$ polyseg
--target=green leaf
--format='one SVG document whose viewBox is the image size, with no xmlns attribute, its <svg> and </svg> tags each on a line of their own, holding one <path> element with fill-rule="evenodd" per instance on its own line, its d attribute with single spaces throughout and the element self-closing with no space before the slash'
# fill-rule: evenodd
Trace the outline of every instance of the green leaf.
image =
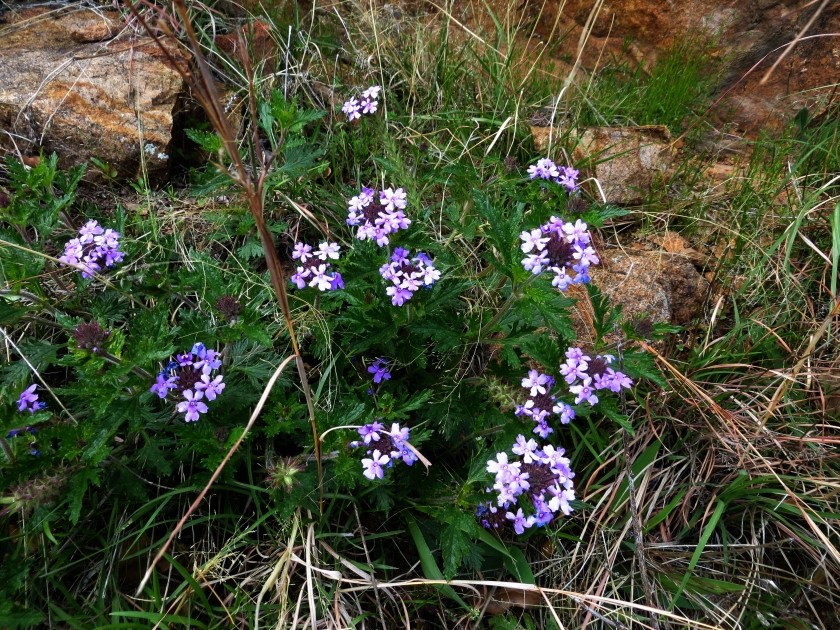
<svg viewBox="0 0 840 630">
<path fill-rule="evenodd" d="M 599 228 L 603 227 L 608 220 L 621 217 L 630 214 L 629 210 L 615 206 L 608 205 L 602 206 L 594 206 L 582 216 L 582 220 L 590 227 Z"/>
<path fill-rule="evenodd" d="M 223 148 L 222 140 L 216 133 L 197 129 L 185 129 L 186 136 L 198 145 L 203 150 L 209 153 L 214 154 L 218 153 Z"/>
<path fill-rule="evenodd" d="M 453 506 L 445 509 L 436 519 L 444 525 L 438 538 L 444 563 L 444 574 L 448 580 L 453 578 L 463 563 L 464 559 L 470 557 L 474 547 L 473 539 L 477 537 L 481 528 L 476 522 L 474 517 Z"/>
<path fill-rule="evenodd" d="M 678 589 L 674 594 L 669 605 L 669 610 L 673 610 L 676 605 L 679 598 L 690 580 L 708 541 L 717 525 L 726 507 L 726 503 L 719 501 L 702 534 L 695 549 Z"/>
<path fill-rule="evenodd" d="M 421 568 L 426 578 L 432 580 L 444 581 L 446 580 L 435 559 L 415 519 L 411 515 L 406 515 L 406 522 L 411 536 L 417 549 L 420 560 Z M 455 591 L 450 585 L 439 585 L 439 590 L 448 597 L 462 606 L 466 610 L 472 609 Z"/>
<path fill-rule="evenodd" d="M 90 485 L 99 486 L 100 482 L 100 470 L 91 468 L 84 468 L 77 473 L 73 475 L 67 485 L 66 494 L 69 506 L 69 519 L 74 526 L 78 521 L 80 517 L 85 495 Z"/>
<path fill-rule="evenodd" d="M 503 556 L 503 561 L 505 566 L 508 570 L 519 582 L 527 584 L 536 584 L 536 579 L 524 554 L 518 547 L 508 547 L 499 539 L 489 532 L 482 528 L 478 529 L 478 537 L 481 541 L 497 551 Z"/>
</svg>

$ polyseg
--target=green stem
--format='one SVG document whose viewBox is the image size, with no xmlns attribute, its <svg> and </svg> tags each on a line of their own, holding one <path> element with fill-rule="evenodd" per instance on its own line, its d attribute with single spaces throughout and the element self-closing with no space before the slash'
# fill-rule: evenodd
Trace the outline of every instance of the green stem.
<svg viewBox="0 0 840 630">
<path fill-rule="evenodd" d="M 491 320 L 480 329 L 477 336 L 477 341 L 481 341 L 488 332 L 499 323 L 502 318 L 512 307 L 517 300 L 521 299 L 523 289 L 533 282 L 537 276 L 531 275 L 525 282 L 518 286 L 515 281 L 513 281 L 510 295 Z"/>
</svg>

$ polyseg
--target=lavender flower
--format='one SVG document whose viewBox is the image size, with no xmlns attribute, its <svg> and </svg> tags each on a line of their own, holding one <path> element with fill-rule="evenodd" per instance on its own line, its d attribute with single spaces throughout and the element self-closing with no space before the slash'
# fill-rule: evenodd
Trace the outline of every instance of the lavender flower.
<svg viewBox="0 0 840 630">
<path fill-rule="evenodd" d="M 80 229 L 78 238 L 72 239 L 65 244 L 64 252 L 59 261 L 72 265 L 81 266 L 83 278 L 91 278 L 96 273 L 107 267 L 113 267 L 115 263 L 122 262 L 124 253 L 119 250 L 120 234 L 109 228 L 104 230 L 96 220 L 90 220 Z"/>
<path fill-rule="evenodd" d="M 394 250 L 389 262 L 382 266 L 379 271 L 381 276 L 390 284 L 386 289 L 386 294 L 391 297 L 392 305 L 401 306 L 413 297 L 414 293 L 421 287 L 431 287 L 441 276 L 440 271 L 435 268 L 430 258 L 422 252 L 418 253 L 416 257 L 409 259 L 409 251 L 399 247 Z"/>
<path fill-rule="evenodd" d="M 523 267 L 535 275 L 539 275 L 545 270 L 551 270 L 556 274 L 551 284 L 564 292 L 572 284 L 581 284 L 589 281 L 588 270 L 590 266 L 599 262 L 598 256 L 590 244 L 591 238 L 587 225 L 578 219 L 575 223 L 564 222 L 553 215 L 548 222 L 537 229 L 522 232 L 519 237 L 522 241 L 521 250 L 528 255 L 522 261 Z"/>
<path fill-rule="evenodd" d="M 520 461 L 512 461 L 507 452 L 496 453 L 496 458 L 487 462 L 486 471 L 495 476 L 494 485 L 487 491 L 495 494 L 495 502 L 480 503 L 475 515 L 483 527 L 490 529 L 498 529 L 507 524 L 512 526 L 516 534 L 522 534 L 533 526 L 542 527 L 553 521 L 559 511 L 567 515 L 573 510 L 568 502 L 574 499 L 573 482 L 574 474 L 570 467 L 570 460 L 564 456 L 565 451 L 548 444 L 540 449 L 535 440 L 519 435 L 510 452 L 520 457 Z"/>
<path fill-rule="evenodd" d="M 606 389 L 615 393 L 631 388 L 633 384 L 632 380 L 622 372 L 610 367 L 616 358 L 611 354 L 598 355 L 593 359 L 583 353 L 580 348 L 572 347 L 566 350 L 566 362 L 560 365 L 560 371 L 569 385 L 569 391 L 576 396 L 575 404 L 587 403 L 591 405 L 597 404 L 599 399 L 595 392 Z"/>
<path fill-rule="evenodd" d="M 535 165 L 531 165 L 527 170 L 530 179 L 534 179 L 551 180 L 560 185 L 565 186 L 570 193 L 578 189 L 577 180 L 579 176 L 579 171 L 571 167 L 559 166 L 549 158 L 540 158 Z"/>
<path fill-rule="evenodd" d="M 536 370 L 530 370 L 527 377 L 523 379 L 521 384 L 529 393 L 529 397 L 524 403 L 517 406 L 515 411 L 516 415 L 530 417 L 536 424 L 533 432 L 545 440 L 554 430 L 548 423 L 548 419 L 553 415 L 559 416 L 562 424 L 568 424 L 575 415 L 574 410 L 568 405 L 558 400 L 551 393 L 555 380 L 553 376 L 546 374 L 542 374 Z M 520 444 L 517 448 L 523 448 Z"/>
<path fill-rule="evenodd" d="M 342 107 L 342 111 L 348 118 L 351 123 L 360 119 L 362 115 L 369 115 L 375 113 L 378 108 L 378 99 L 381 88 L 380 86 L 371 86 L 362 92 L 360 100 L 352 97 L 345 102 Z"/>
<path fill-rule="evenodd" d="M 190 390 L 184 390 L 183 395 L 186 400 L 178 403 L 177 410 L 180 413 L 185 413 L 185 422 L 195 422 L 200 418 L 199 414 L 203 414 L 207 413 L 208 409 L 207 405 L 201 401 L 203 394 L 199 391 L 194 392 Z"/>
<path fill-rule="evenodd" d="M 378 421 L 359 427 L 358 432 L 361 437 L 362 441 L 354 441 L 349 444 L 353 448 L 364 446 L 367 454 L 371 456 L 362 460 L 363 474 L 370 479 L 383 478 L 383 466 L 390 467 L 395 460 L 401 459 L 405 464 L 410 466 L 417 461 L 417 457 L 409 445 L 410 431 L 408 427 L 402 427 L 397 423 L 393 423 L 390 431 L 385 431 L 384 425 Z"/>
<path fill-rule="evenodd" d="M 556 164 L 550 158 L 540 158 L 535 165 L 532 165 L 527 169 L 530 179 L 542 179 L 547 180 L 559 177 L 560 173 Z"/>
<path fill-rule="evenodd" d="M 295 244 L 292 258 L 299 262 L 295 274 L 291 276 L 291 281 L 295 283 L 298 289 L 302 289 L 308 286 L 317 288 L 321 292 L 344 288 L 343 278 L 340 273 L 331 271 L 331 265 L 330 260 L 338 260 L 340 253 L 340 246 L 336 243 L 323 242 L 318 246 L 318 250 L 314 252 L 310 245 L 299 242 Z"/>
<path fill-rule="evenodd" d="M 383 358 L 377 358 L 367 369 L 368 372 L 373 375 L 373 383 L 378 384 L 385 380 L 390 380 L 391 376 L 390 372 L 387 369 L 388 361 Z"/>
<path fill-rule="evenodd" d="M 359 194 L 351 198 L 348 204 L 348 213 L 347 224 L 351 226 L 357 226 L 356 237 L 360 240 L 370 239 L 376 242 L 378 246 L 383 247 L 389 244 L 390 240 L 389 235 L 401 230 L 406 230 L 411 223 L 403 211 L 407 206 L 407 195 L 402 188 L 393 189 L 389 187 L 381 191 L 378 195 L 374 189 L 367 187 L 363 187 Z"/>
<path fill-rule="evenodd" d="M 156 377 L 155 383 L 150 387 L 150 391 L 165 401 L 173 391 L 175 397 L 180 399 L 176 405 L 177 412 L 185 414 L 184 421 L 193 423 L 209 410 L 204 400 L 215 401 L 222 393 L 226 386 L 223 380 L 223 375 L 215 373 L 221 368 L 222 362 L 219 354 L 216 350 L 207 348 L 203 343 L 197 341 L 189 352 L 177 355 Z"/>
<path fill-rule="evenodd" d="M 19 412 L 27 412 L 33 414 L 46 407 L 46 403 L 39 401 L 39 395 L 35 392 L 38 387 L 37 384 L 33 384 L 19 394 L 18 405 Z"/>
<path fill-rule="evenodd" d="M 379 450 L 374 450 L 372 454 L 372 458 L 368 458 L 362 459 L 362 464 L 364 469 L 363 474 L 366 477 L 372 480 L 376 478 L 382 479 L 384 475 L 383 467 L 390 463 L 390 459 L 387 455 L 383 455 Z"/>
<path fill-rule="evenodd" d="M 352 122 L 361 118 L 361 107 L 359 101 L 355 98 L 351 98 L 343 104 L 342 108 L 342 112 L 348 116 L 348 121 Z"/>
</svg>

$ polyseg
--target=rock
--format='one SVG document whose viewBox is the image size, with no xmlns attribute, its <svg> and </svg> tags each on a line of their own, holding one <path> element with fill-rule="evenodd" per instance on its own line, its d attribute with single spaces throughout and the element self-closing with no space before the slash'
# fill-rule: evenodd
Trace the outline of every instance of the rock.
<svg viewBox="0 0 840 630">
<path fill-rule="evenodd" d="M 121 176 L 134 178 L 140 173 L 142 154 L 150 181 L 160 180 L 168 171 L 168 148 L 172 135 L 173 113 L 179 98 L 185 91 L 184 81 L 150 38 L 117 37 L 118 14 L 81 9 L 68 13 L 27 10 L 16 14 L 0 30 L 0 127 L 5 132 L 0 139 L 5 147 L 25 154 L 57 152 L 64 168 L 96 158 L 115 168 Z M 89 178 L 95 178 L 97 171 L 89 168 Z M 177 60 L 186 61 L 172 49 Z"/>
<path fill-rule="evenodd" d="M 623 251 L 618 249 L 602 251 L 602 265 L 590 268 L 592 280 L 610 299 L 612 303 L 622 305 L 625 319 L 644 315 L 648 316 L 655 322 L 663 322 L 685 326 L 700 314 L 710 287 L 709 283 L 695 268 L 690 259 L 680 254 L 674 254 L 664 251 Z"/>
<path fill-rule="evenodd" d="M 683 0 L 679 2 L 656 0 L 605 0 L 594 22 L 590 37 L 582 52 L 582 67 L 587 70 L 603 67 L 604 59 L 613 58 L 650 69 L 665 52 L 689 36 L 707 41 L 711 57 L 725 60 L 727 70 L 718 87 L 715 110 L 722 122 L 736 121 L 739 130 L 753 137 L 761 131 L 775 131 L 785 127 L 802 107 L 819 111 L 834 89 L 840 72 L 840 47 L 835 33 L 840 32 L 840 2 L 819 3 L 811 0 Z M 545 5 L 534 28 L 536 35 L 550 40 L 557 50 L 555 54 L 576 57 L 578 42 L 595 3 L 590 0 L 568 0 L 562 3 L 541 3 L 536 0 L 524 0 L 524 6 Z M 821 12 L 806 34 L 764 84 L 762 79 L 784 50 L 817 12 Z M 557 42 L 556 23 L 564 23 L 562 40 Z M 489 0 L 492 7 L 502 11 L 503 0 Z"/>
<path fill-rule="evenodd" d="M 646 126 L 642 127 L 602 127 L 586 129 L 577 136 L 577 144 L 573 151 L 572 157 L 575 164 L 587 161 L 593 164 L 590 170 L 600 183 L 608 204 L 637 204 L 643 201 L 656 181 L 670 167 L 674 154 L 671 137 L 667 128 L 662 126 Z"/>
</svg>

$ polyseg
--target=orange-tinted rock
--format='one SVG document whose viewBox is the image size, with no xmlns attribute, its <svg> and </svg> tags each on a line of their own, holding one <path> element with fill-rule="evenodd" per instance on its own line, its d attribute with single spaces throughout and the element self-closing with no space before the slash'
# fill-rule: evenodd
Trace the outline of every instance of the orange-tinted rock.
<svg viewBox="0 0 840 630">
<path fill-rule="evenodd" d="M 638 127 L 601 127 L 585 129 L 580 134 L 572 155 L 573 163 L 587 162 L 593 165 L 588 169 L 598 179 L 607 201 L 616 204 L 637 204 L 643 201 L 656 182 L 670 167 L 674 153 L 671 136 L 667 128 L 660 126 Z"/>
<path fill-rule="evenodd" d="M 688 36 L 698 36 L 709 39 L 712 56 L 726 60 L 727 70 L 720 84 L 715 109 L 720 122 L 736 122 L 738 130 L 753 135 L 763 130 L 778 130 L 785 126 L 802 107 L 819 108 L 836 84 L 840 71 L 840 48 L 836 34 L 840 31 L 840 2 L 829 2 L 800 42 L 775 70 L 766 83 L 761 80 L 786 47 L 804 27 L 822 4 L 811 0 L 682 0 L 678 2 L 657 0 L 608 0 L 603 3 L 582 56 L 583 67 L 590 70 L 603 65 L 612 56 L 651 68 L 663 52 Z M 566 26 L 560 48 L 567 54 L 576 54 L 577 43 L 594 4 L 591 0 L 568 0 L 564 3 L 547 3 L 536 30 L 547 36 L 554 28 L 558 7 L 563 6 L 560 22 Z M 526 0 L 526 5 L 535 4 L 538 0 Z"/>
<path fill-rule="evenodd" d="M 86 10 L 78 10 L 65 14 L 30 11 L 21 13 L 3 27 L 0 43 L 0 129 L 10 132 L 1 141 L 8 146 L 10 136 L 21 153 L 58 152 L 61 166 L 66 167 L 97 158 L 117 169 L 121 175 L 132 177 L 138 175 L 142 154 L 151 180 L 168 172 L 168 146 L 171 140 L 173 111 L 177 100 L 184 90 L 184 83 L 177 71 L 170 66 L 155 44 L 148 38 L 115 38 L 118 16 Z"/>
<path fill-rule="evenodd" d="M 625 319 L 630 319 L 635 316 L 647 315 L 655 322 L 664 322 L 681 325 L 687 324 L 700 314 L 709 289 L 709 283 L 696 269 L 688 257 L 663 251 L 625 251 L 612 249 L 601 251 L 603 264 L 590 268 L 592 280 L 610 299 L 612 303 L 622 305 Z"/>
</svg>

